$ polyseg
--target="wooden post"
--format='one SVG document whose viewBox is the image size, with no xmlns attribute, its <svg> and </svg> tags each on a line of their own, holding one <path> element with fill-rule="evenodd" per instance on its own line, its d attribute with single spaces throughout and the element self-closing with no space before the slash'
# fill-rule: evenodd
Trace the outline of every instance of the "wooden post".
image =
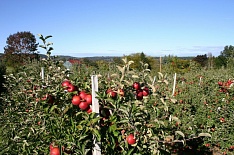
<svg viewBox="0 0 234 155">
<path fill-rule="evenodd" d="M 95 112 L 96 113 L 96 117 L 99 117 L 99 106 L 98 99 L 95 97 L 97 96 L 96 92 L 98 92 L 98 79 L 97 75 L 93 75 L 91 76 L 92 86 L 92 112 Z M 93 145 L 94 143 L 93 154 L 94 155 L 101 155 L 101 142 L 97 142 L 97 141 L 94 137 Z"/>
<path fill-rule="evenodd" d="M 172 96 L 174 96 L 176 84 L 176 72 L 174 76 L 174 80 L 173 87 Z"/>
</svg>

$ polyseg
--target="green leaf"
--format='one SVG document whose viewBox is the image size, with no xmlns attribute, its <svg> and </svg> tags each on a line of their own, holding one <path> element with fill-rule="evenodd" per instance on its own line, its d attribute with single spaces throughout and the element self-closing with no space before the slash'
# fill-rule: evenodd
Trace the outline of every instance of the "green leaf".
<svg viewBox="0 0 234 155">
<path fill-rule="evenodd" d="M 45 41 L 45 40 L 42 34 L 38 34 L 40 40 L 41 39 L 44 43 Z"/>
<path fill-rule="evenodd" d="M 117 127 L 116 124 L 114 124 L 110 126 L 109 129 L 112 133 L 113 132 L 116 131 Z"/>
<path fill-rule="evenodd" d="M 139 122 L 135 122 L 134 125 L 135 126 L 141 125 L 143 124 Z"/>
<path fill-rule="evenodd" d="M 180 119 L 178 117 L 172 116 L 170 114 L 170 118 L 168 118 L 172 120 L 170 121 L 175 121 L 179 123 L 181 123 Z"/>
<path fill-rule="evenodd" d="M 117 137 L 119 134 L 119 132 L 115 131 L 113 132 L 115 137 Z"/>
<path fill-rule="evenodd" d="M 98 130 L 94 129 L 92 129 L 93 134 L 94 134 L 97 139 L 97 141 L 101 141 L 101 136 Z"/>
<path fill-rule="evenodd" d="M 184 146 L 185 142 L 184 140 L 175 140 L 172 142 L 179 143 L 183 143 Z"/>
<path fill-rule="evenodd" d="M 47 48 L 43 45 L 40 45 L 38 46 L 44 49 L 45 49 Z"/>
<path fill-rule="evenodd" d="M 125 58 L 122 58 L 122 60 L 126 65 L 127 61 L 127 57 L 123 57 Z"/>
<path fill-rule="evenodd" d="M 52 42 L 48 42 L 46 45 L 46 46 L 53 45 L 53 43 Z"/>
<path fill-rule="evenodd" d="M 197 136 L 200 137 L 211 137 L 209 138 L 213 137 L 208 133 L 201 133 Z"/>
<path fill-rule="evenodd" d="M 63 114 L 67 113 L 67 111 L 68 111 L 70 107 L 68 106 L 63 110 Z"/>
<path fill-rule="evenodd" d="M 170 100 L 172 103 L 176 103 L 177 101 L 177 99 L 171 99 Z"/>
<path fill-rule="evenodd" d="M 128 155 L 132 155 L 132 153 L 134 150 L 134 148 L 130 149 L 132 150 L 128 150 L 130 151 L 126 154 Z"/>
<path fill-rule="evenodd" d="M 50 110 L 50 114 L 56 107 L 57 109 L 57 105 L 53 105 Z"/>
<path fill-rule="evenodd" d="M 120 66 L 116 66 L 120 72 L 121 70 L 122 74 L 124 72 L 124 68 Z"/>
<path fill-rule="evenodd" d="M 183 133 L 180 131 L 175 131 L 175 134 L 179 134 L 180 135 L 184 138 L 185 137 L 184 133 Z"/>
<path fill-rule="evenodd" d="M 159 76 L 162 78 L 163 78 L 163 74 L 160 72 L 158 72 Z"/>
<path fill-rule="evenodd" d="M 118 77 L 119 75 L 115 73 L 110 75 L 112 77 Z"/>
<path fill-rule="evenodd" d="M 166 80 L 164 80 L 162 81 L 168 85 L 170 83 Z"/>
<path fill-rule="evenodd" d="M 43 35 L 41 34 L 36 34 L 40 37 L 43 37 Z"/>
<path fill-rule="evenodd" d="M 136 113 L 135 116 L 140 116 L 144 114 L 141 113 Z"/>
<path fill-rule="evenodd" d="M 47 37 L 46 35 L 45 40 L 53 36 L 51 35 L 48 36 Z"/>
<path fill-rule="evenodd" d="M 53 47 L 49 47 L 48 52 L 53 50 Z"/>
<path fill-rule="evenodd" d="M 77 129 L 79 130 L 83 130 L 83 129 L 82 125 L 77 125 Z"/>
<path fill-rule="evenodd" d="M 128 62 L 128 64 L 129 66 L 135 62 L 131 60 L 131 61 Z"/>
<path fill-rule="evenodd" d="M 121 120 L 117 123 L 121 123 L 119 124 L 124 123 L 128 123 L 130 121 L 128 120 Z"/>
<path fill-rule="evenodd" d="M 132 75 L 132 78 L 139 78 L 139 76 L 137 75 Z"/>
<path fill-rule="evenodd" d="M 51 54 L 51 52 L 48 51 L 47 54 L 48 58 Z"/>
</svg>

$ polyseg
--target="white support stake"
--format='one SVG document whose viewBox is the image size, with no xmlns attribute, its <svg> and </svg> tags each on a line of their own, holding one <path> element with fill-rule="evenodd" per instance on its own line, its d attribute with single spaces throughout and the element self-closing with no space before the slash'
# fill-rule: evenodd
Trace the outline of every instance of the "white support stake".
<svg viewBox="0 0 234 155">
<path fill-rule="evenodd" d="M 41 67 L 41 77 L 44 82 L 44 67 Z"/>
<path fill-rule="evenodd" d="M 198 77 L 200 78 L 199 81 L 199 85 L 201 85 L 202 80 L 202 76 Z"/>
<path fill-rule="evenodd" d="M 152 83 L 153 86 L 156 80 L 156 76 L 155 75 Z"/>
<path fill-rule="evenodd" d="M 92 86 L 92 112 L 95 112 L 96 113 L 96 117 L 99 117 L 99 106 L 98 99 L 95 97 L 97 96 L 96 92 L 98 92 L 98 79 L 97 75 L 93 75 L 91 76 Z M 97 142 L 96 138 L 95 140 L 94 138 L 94 144 L 93 155 L 101 155 L 101 142 Z"/>
<path fill-rule="evenodd" d="M 173 87 L 172 96 L 174 96 L 176 84 L 176 74 L 175 72 L 174 78 L 174 82 Z"/>
</svg>

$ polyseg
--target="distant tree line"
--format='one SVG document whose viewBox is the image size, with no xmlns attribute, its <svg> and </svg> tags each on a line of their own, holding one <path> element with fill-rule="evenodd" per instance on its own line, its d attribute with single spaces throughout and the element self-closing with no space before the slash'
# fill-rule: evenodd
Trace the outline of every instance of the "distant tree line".
<svg viewBox="0 0 234 155">
<path fill-rule="evenodd" d="M 159 59 L 153 57 L 145 55 L 145 52 L 134 53 L 129 55 L 123 56 L 130 60 L 134 61 L 135 63 L 131 65 L 131 69 L 142 70 L 142 64 L 148 63 L 148 68 L 152 70 L 159 71 L 160 65 L 164 66 L 164 70 L 174 71 L 175 72 L 182 73 L 187 72 L 191 70 L 191 61 L 196 63 L 197 67 L 203 68 L 204 67 L 208 69 L 214 68 L 229 67 L 229 68 L 234 66 L 234 46 L 230 45 L 224 47 L 223 51 L 221 51 L 219 56 L 215 57 L 210 53 L 202 55 L 198 55 L 191 59 L 178 58 L 177 56 L 163 56 L 161 64 L 160 64 Z M 8 67 L 12 67 L 15 71 L 19 65 L 20 66 L 25 63 L 29 61 L 35 60 L 39 60 L 40 56 L 37 50 L 38 44 L 34 35 L 30 32 L 25 31 L 23 32 L 18 32 L 9 36 L 6 41 L 7 45 L 4 48 L 4 54 L 1 59 L 2 63 L 3 63 Z M 106 59 L 103 58 L 103 61 L 100 57 L 97 59 L 81 58 L 80 61 L 83 66 L 92 67 L 96 69 L 101 69 L 106 70 L 111 69 L 110 65 L 117 65 L 115 64 L 121 65 L 123 62 L 121 57 L 114 57 Z"/>
</svg>

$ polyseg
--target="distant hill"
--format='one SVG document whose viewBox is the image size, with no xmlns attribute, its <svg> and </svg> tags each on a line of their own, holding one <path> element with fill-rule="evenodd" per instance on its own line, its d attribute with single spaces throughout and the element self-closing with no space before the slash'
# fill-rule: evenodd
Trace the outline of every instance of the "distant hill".
<svg viewBox="0 0 234 155">
<path fill-rule="evenodd" d="M 58 60 L 62 60 L 65 61 L 69 59 L 79 59 L 86 58 L 90 60 L 96 61 L 101 60 L 112 61 L 114 57 L 115 58 L 119 57 L 117 56 L 101 56 L 85 57 L 76 57 L 64 55 L 58 55 L 56 59 Z M 178 58 L 187 60 L 191 60 L 195 57 L 191 57 L 191 56 L 189 57 L 178 57 Z M 43 54 L 39 54 L 40 57 L 43 58 L 47 58 L 47 55 Z M 152 58 L 158 59 L 161 57 L 154 57 Z M 0 58 L 3 54 L 5 53 L 0 53 Z M 121 57 L 123 56 L 118 56 Z"/>
</svg>

